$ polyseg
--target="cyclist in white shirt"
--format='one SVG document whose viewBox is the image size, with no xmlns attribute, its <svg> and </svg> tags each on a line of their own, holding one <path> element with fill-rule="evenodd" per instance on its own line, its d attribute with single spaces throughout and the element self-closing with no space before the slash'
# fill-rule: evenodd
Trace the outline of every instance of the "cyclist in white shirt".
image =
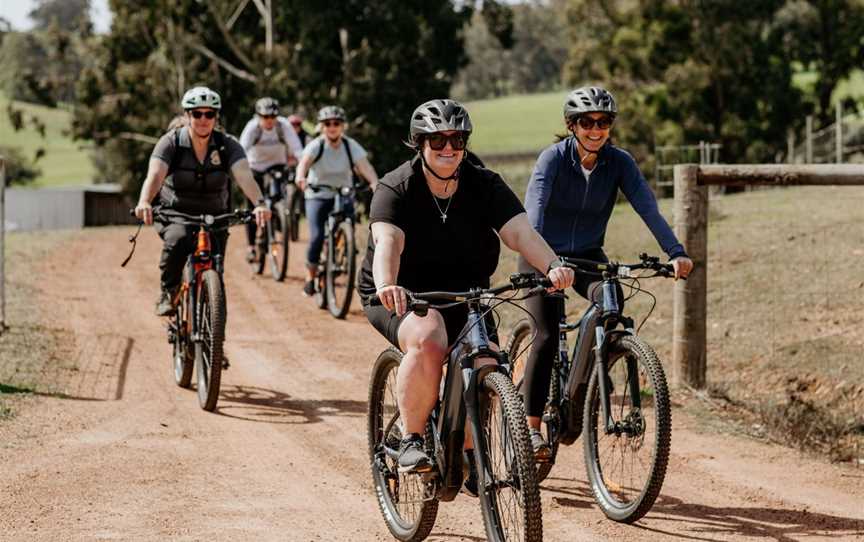
<svg viewBox="0 0 864 542">
<path fill-rule="evenodd" d="M 263 176 L 266 171 L 274 167 L 284 168 L 294 166 L 302 153 L 303 148 L 295 131 L 288 119 L 279 115 L 279 102 L 272 97 L 262 97 L 255 103 L 255 115 L 247 124 L 241 133 L 240 142 L 246 153 L 254 178 L 264 193 Z M 247 227 L 247 239 L 249 243 L 249 253 L 247 257 L 251 261 L 255 256 L 254 246 L 256 229 L 255 224 L 249 223 Z"/>
</svg>

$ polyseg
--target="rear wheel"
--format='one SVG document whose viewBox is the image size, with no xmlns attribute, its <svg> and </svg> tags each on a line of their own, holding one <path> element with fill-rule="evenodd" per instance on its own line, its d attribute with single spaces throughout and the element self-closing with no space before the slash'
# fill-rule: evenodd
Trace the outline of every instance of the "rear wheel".
<svg viewBox="0 0 864 542">
<path fill-rule="evenodd" d="M 271 218 L 267 228 L 269 249 L 269 255 L 271 274 L 276 281 L 283 281 L 287 273 L 289 253 L 290 225 L 284 206 L 280 203 L 274 206 Z"/>
<path fill-rule="evenodd" d="M 184 285 L 180 288 L 186 288 L 178 304 L 172 324 L 173 342 L 173 370 L 175 382 L 179 387 L 190 388 L 194 364 L 194 349 L 191 344 L 190 329 L 191 325 L 190 300 L 189 290 L 185 285 L 191 284 L 191 279 L 184 279 Z M 188 274 L 188 266 L 184 271 L 184 275 Z"/>
<path fill-rule="evenodd" d="M 482 444 L 475 446 L 478 474 L 478 487 L 487 538 L 494 541 L 542 541 L 542 516 L 539 485 L 536 478 L 534 457 L 527 428 L 522 401 L 510 380 L 502 373 L 490 372 L 483 379 L 483 389 L 486 394 L 485 401 L 481 399 Z"/>
<path fill-rule="evenodd" d="M 533 328 L 529 319 L 523 319 L 516 324 L 506 347 L 511 363 L 513 382 L 518 393 L 523 393 L 523 382 L 525 369 L 530 350 L 530 344 L 533 333 Z M 558 440 L 552 437 L 547 427 L 546 433 L 551 451 L 551 460 L 537 464 L 537 477 L 538 483 L 544 481 L 550 473 L 557 455 L 559 444 Z"/>
<path fill-rule="evenodd" d="M 331 315 L 338 319 L 343 319 L 347 315 L 353 296 L 356 261 L 355 250 L 354 227 L 350 220 L 340 221 L 332 237 L 333 246 L 332 257 L 328 262 L 326 273 L 326 287 L 328 306 Z"/>
<path fill-rule="evenodd" d="M 255 240 L 255 258 L 250 264 L 254 273 L 258 274 L 262 274 L 267 260 L 267 232 L 265 227 L 264 229 L 258 228 L 256 229 Z"/>
<path fill-rule="evenodd" d="M 290 227 L 290 240 L 296 242 L 299 237 L 299 225 L 303 210 L 304 201 L 303 194 L 294 184 L 289 185 L 286 198 L 289 203 L 288 212 Z"/>
<path fill-rule="evenodd" d="M 418 474 L 398 473 L 397 457 L 402 434 L 396 395 L 396 376 L 402 355 L 394 349 L 388 349 L 380 354 L 373 368 L 369 387 L 368 442 L 374 488 L 379 506 L 388 528 L 395 538 L 402 541 L 419 541 L 425 539 L 431 531 L 437 515 L 438 503 L 431 481 L 424 482 Z"/>
<path fill-rule="evenodd" d="M 629 524 L 641 518 L 650 510 L 661 490 L 667 466 L 671 436 L 671 415 L 668 390 L 662 365 L 651 347 L 636 337 L 626 335 L 610 345 L 608 369 L 609 378 L 610 414 L 614 423 L 613 431 L 607 434 L 600 404 L 599 383 L 597 370 L 593 371 L 588 384 L 584 415 L 583 439 L 585 460 L 589 480 L 595 499 L 608 518 Z M 640 399 L 641 407 L 637 408 L 633 403 L 634 392 Z"/>
<path fill-rule="evenodd" d="M 198 317 L 200 322 L 199 331 L 199 339 L 195 344 L 195 364 L 197 376 L 197 391 L 200 405 L 202 409 L 209 411 L 215 410 L 219 394 L 222 368 L 223 364 L 223 348 L 225 327 L 226 311 L 224 295 L 220 278 L 215 270 L 209 269 L 202 273 L 200 290 L 198 302 L 199 312 Z"/>
</svg>

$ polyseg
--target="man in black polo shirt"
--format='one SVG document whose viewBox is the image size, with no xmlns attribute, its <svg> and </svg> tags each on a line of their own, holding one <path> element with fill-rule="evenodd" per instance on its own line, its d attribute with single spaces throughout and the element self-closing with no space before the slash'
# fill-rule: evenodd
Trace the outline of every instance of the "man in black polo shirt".
<svg viewBox="0 0 864 542">
<path fill-rule="evenodd" d="M 154 223 L 151 203 L 158 196 L 162 207 L 186 213 L 222 214 L 229 211 L 230 179 L 234 179 L 247 197 L 257 205 L 253 211 L 258 225 L 263 226 L 270 217 L 270 212 L 263 204 L 263 195 L 255 182 L 242 147 L 234 138 L 214 129 L 222 101 L 217 93 L 206 87 L 195 87 L 185 93 L 181 102 L 188 124 L 162 135 L 151 155 L 147 177 L 142 187 L 135 213 L 148 225 Z M 196 228 L 180 224 L 160 223 L 156 228 L 164 243 L 160 262 L 161 278 L 161 293 L 155 309 L 158 316 L 168 316 L 174 313 L 173 298 L 181 279 L 183 265 L 196 246 Z M 228 232 L 222 231 L 213 235 L 215 252 L 224 254 Z"/>
</svg>

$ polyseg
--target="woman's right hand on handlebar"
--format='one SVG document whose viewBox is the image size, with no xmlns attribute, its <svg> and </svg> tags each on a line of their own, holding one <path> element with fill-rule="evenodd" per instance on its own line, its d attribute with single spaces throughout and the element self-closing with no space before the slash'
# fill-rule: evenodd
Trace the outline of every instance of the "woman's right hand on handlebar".
<svg viewBox="0 0 864 542">
<path fill-rule="evenodd" d="M 389 311 L 395 311 L 398 316 L 402 316 L 407 311 L 408 303 L 407 290 L 397 285 L 385 285 L 377 289 L 376 293 L 382 304 Z"/>
<path fill-rule="evenodd" d="M 266 206 L 262 205 L 257 205 L 253 210 L 253 212 L 257 226 L 262 228 L 266 226 L 271 217 L 271 212 Z"/>
<path fill-rule="evenodd" d="M 575 276 L 573 269 L 565 266 L 559 266 L 551 269 L 547 275 L 547 278 L 552 282 L 553 286 L 549 291 L 559 290 L 563 290 L 572 286 Z"/>
<path fill-rule="evenodd" d="M 306 190 L 307 181 L 306 178 L 299 178 L 299 177 L 295 179 L 295 183 L 297 187 L 301 192 Z"/>
<path fill-rule="evenodd" d="M 147 202 L 139 202 L 135 209 L 135 214 L 138 219 L 143 221 L 147 225 L 153 225 L 153 210 L 151 204 Z"/>
</svg>

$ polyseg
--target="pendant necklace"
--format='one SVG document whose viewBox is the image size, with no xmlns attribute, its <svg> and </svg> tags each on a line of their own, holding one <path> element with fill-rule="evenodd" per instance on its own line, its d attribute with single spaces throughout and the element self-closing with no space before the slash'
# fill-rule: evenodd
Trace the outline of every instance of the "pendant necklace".
<svg viewBox="0 0 864 542">
<path fill-rule="evenodd" d="M 442 221 L 442 225 L 446 223 L 447 213 L 452 202 L 452 195 L 448 198 L 446 208 L 442 210 L 438 202 L 438 198 L 430 191 L 434 202 L 440 214 L 440 217 Z M 447 188 L 449 188 L 449 179 L 447 185 L 445 188 L 445 193 L 447 192 Z"/>
</svg>

